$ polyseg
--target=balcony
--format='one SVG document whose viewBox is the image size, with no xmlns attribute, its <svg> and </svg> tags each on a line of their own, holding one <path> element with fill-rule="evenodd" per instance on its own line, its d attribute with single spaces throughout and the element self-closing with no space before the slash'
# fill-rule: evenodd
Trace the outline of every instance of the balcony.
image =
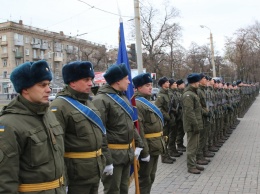
<svg viewBox="0 0 260 194">
<path fill-rule="evenodd" d="M 24 46 L 24 44 L 23 40 L 21 40 L 15 39 L 14 41 L 14 45 L 17 46 Z"/>
<path fill-rule="evenodd" d="M 54 59 L 55 62 L 62 62 L 63 61 L 63 57 L 61 57 L 55 56 Z"/>
<path fill-rule="evenodd" d="M 49 49 L 48 48 L 48 43 L 45 43 L 41 44 L 41 45 L 40 49 L 45 50 Z"/>
<path fill-rule="evenodd" d="M 73 49 L 65 49 L 67 54 L 71 54 L 74 53 Z"/>
<path fill-rule="evenodd" d="M 15 52 L 15 58 L 20 59 L 18 58 L 23 58 L 23 56 L 22 52 Z"/>
<path fill-rule="evenodd" d="M 1 41 L 1 46 L 7 46 L 8 44 L 8 42 L 6 41 Z"/>
<path fill-rule="evenodd" d="M 8 58 L 8 53 L 2 53 L 1 56 L 1 58 Z"/>
<path fill-rule="evenodd" d="M 39 43 L 31 43 L 33 49 L 40 49 L 41 48 L 41 44 Z"/>
<path fill-rule="evenodd" d="M 36 55 L 34 55 L 33 58 L 33 60 L 40 60 L 41 57 Z"/>
</svg>

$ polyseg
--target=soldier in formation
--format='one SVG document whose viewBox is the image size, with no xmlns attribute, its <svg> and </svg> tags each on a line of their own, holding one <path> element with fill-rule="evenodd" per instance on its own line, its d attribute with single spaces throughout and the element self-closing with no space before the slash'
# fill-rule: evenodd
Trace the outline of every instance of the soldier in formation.
<svg viewBox="0 0 260 194">
<path fill-rule="evenodd" d="M 139 179 L 140 193 L 145 194 L 149 194 L 151 190 L 152 185 L 155 179 L 155 176 L 157 169 L 159 155 L 163 153 L 165 148 L 164 142 L 162 136 L 164 122 L 162 113 L 160 111 L 150 100 L 151 95 L 152 83 L 151 75 L 148 73 L 143 73 L 133 78 L 133 83 L 136 90 L 135 94 L 136 104 L 138 111 L 138 119 L 140 131 L 141 136 L 144 143 L 144 148 L 141 153 L 139 161 L 140 165 L 139 174 Z"/>
<path fill-rule="evenodd" d="M 53 113 L 49 109 L 49 104 L 48 97 L 51 91 L 50 84 L 52 77 L 51 71 L 46 61 L 39 61 L 35 62 L 27 62 L 16 67 L 11 74 L 10 78 L 16 91 L 19 95 L 12 100 L 8 105 L 3 108 L 0 114 L 0 193 L 6 194 L 9 193 L 31 193 L 38 194 L 42 193 L 49 194 L 65 194 L 66 192 L 64 180 L 65 176 L 64 158 L 64 146 L 63 137 L 64 133 L 60 124 Z"/>
<path fill-rule="evenodd" d="M 143 143 L 134 125 L 132 116 L 133 112 L 131 105 L 124 93 L 127 90 L 129 83 L 127 67 L 123 63 L 118 65 L 113 65 L 108 68 L 104 76 L 108 84 L 105 85 L 99 88 L 97 95 L 93 98 L 93 102 L 99 111 L 107 131 L 106 135 L 107 137 L 108 147 L 111 153 L 111 157 L 106 159 L 111 162 L 106 164 L 113 164 L 113 175 L 105 174 L 103 175 L 102 180 L 104 187 L 104 193 L 107 194 L 115 193 L 117 194 L 122 193 L 127 194 L 130 175 L 130 167 L 134 159 L 138 159 L 139 155 L 143 148 Z M 132 143 L 134 139 L 136 147 L 134 151 Z M 145 156 L 146 160 L 148 160 L 147 155 Z"/>
<path fill-rule="evenodd" d="M 104 172 L 108 176 L 113 175 L 113 168 L 111 155 L 107 147 L 106 135 L 106 130 L 100 117 L 100 113 L 99 112 L 92 102 L 89 95 L 91 91 L 92 83 L 94 76 L 93 65 L 87 61 L 76 61 L 65 65 L 62 70 L 63 80 L 66 85 L 63 90 L 58 93 L 56 99 L 53 100 L 50 108 L 56 116 L 62 127 L 64 132 L 65 150 L 65 162 L 67 167 L 68 181 L 68 194 L 75 194 L 79 193 L 86 194 L 97 194 L 100 180 Z"/>
</svg>

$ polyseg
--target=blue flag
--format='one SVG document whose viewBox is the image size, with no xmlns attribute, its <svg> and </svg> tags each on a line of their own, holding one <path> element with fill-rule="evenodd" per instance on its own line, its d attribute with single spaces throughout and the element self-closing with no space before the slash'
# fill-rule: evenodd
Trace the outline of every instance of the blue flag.
<svg viewBox="0 0 260 194">
<path fill-rule="evenodd" d="M 133 115 L 135 125 L 138 130 L 139 130 L 137 122 L 138 118 L 136 104 L 134 97 L 133 98 L 134 92 L 134 88 L 132 83 L 131 70 L 129 63 L 128 55 L 127 53 L 124 34 L 123 22 L 121 21 L 120 21 L 119 44 L 117 62 L 117 64 L 121 64 L 124 63 L 129 71 L 128 78 L 130 82 L 130 83 L 126 92 L 126 95 L 129 100 L 132 104 L 134 113 L 134 117 Z"/>
<path fill-rule="evenodd" d="M 119 46 L 118 53 L 117 64 L 122 64 L 123 62 L 126 66 L 128 70 L 128 78 L 130 82 L 130 83 L 126 92 L 126 95 L 128 99 L 132 104 L 133 109 L 134 113 L 133 114 L 133 118 L 134 124 L 138 131 L 139 133 L 138 118 L 136 104 L 134 96 L 134 90 L 132 82 L 131 71 L 125 43 L 124 32 L 123 23 L 121 19 L 120 20 L 120 30 L 119 34 L 120 38 L 119 39 Z M 134 158 L 134 163 L 135 164 L 131 165 L 130 174 L 129 186 L 133 179 L 135 179 L 136 193 L 140 193 L 138 179 L 137 167 L 138 165 L 135 159 Z M 137 171 L 136 172 L 136 173 L 133 172 Z"/>
</svg>

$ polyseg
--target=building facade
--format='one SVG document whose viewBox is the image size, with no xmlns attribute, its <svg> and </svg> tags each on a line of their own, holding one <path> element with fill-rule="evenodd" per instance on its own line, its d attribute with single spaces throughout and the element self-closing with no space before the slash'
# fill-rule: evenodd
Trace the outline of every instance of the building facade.
<svg viewBox="0 0 260 194">
<path fill-rule="evenodd" d="M 85 52 L 91 53 L 89 57 L 98 55 L 95 51 L 106 50 L 105 46 L 81 39 L 65 35 L 62 31 L 58 33 L 45 30 L 29 26 L 23 24 L 22 19 L 18 23 L 10 21 L 2 23 L 0 23 L 0 94 L 13 94 L 15 91 L 11 83 L 9 78 L 12 71 L 16 66 L 27 61 L 31 61 L 46 60 L 49 64 L 53 74 L 53 82 L 52 80 L 53 87 L 58 88 L 63 86 L 63 82 L 61 70 L 63 65 L 71 61 L 79 60 L 83 60 L 82 58 Z"/>
</svg>

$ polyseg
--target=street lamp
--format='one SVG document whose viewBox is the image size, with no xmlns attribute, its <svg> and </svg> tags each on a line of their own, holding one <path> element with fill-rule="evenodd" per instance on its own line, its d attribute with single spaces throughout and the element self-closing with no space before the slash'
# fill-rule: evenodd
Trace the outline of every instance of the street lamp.
<svg viewBox="0 0 260 194">
<path fill-rule="evenodd" d="M 213 41 L 213 37 L 211 31 L 212 30 L 208 27 L 204 25 L 200 25 L 201 28 L 206 28 L 210 30 L 210 38 L 211 52 L 211 60 L 213 71 L 213 77 L 216 77 L 216 71 L 215 67 L 214 52 Z"/>
</svg>

